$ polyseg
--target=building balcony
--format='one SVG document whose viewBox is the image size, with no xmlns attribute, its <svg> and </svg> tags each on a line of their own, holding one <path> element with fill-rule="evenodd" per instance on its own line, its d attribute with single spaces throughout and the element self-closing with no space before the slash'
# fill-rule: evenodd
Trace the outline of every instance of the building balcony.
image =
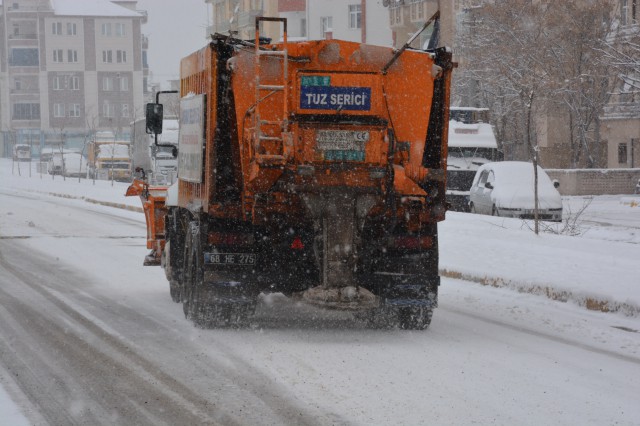
<svg viewBox="0 0 640 426">
<path fill-rule="evenodd" d="M 37 38 L 37 34 L 33 33 L 34 34 L 9 34 L 8 37 L 9 40 L 36 40 Z"/>
<path fill-rule="evenodd" d="M 26 75 L 30 75 L 39 74 L 40 68 L 38 64 L 32 66 L 18 65 L 14 64 L 9 60 L 9 73 L 12 75 L 19 75 L 23 74 Z"/>
<path fill-rule="evenodd" d="M 11 5 L 7 7 L 7 12 L 9 13 L 13 12 L 14 13 L 26 12 L 30 13 L 34 13 L 53 12 L 53 10 L 51 7 L 43 5 L 32 5 L 18 4 L 18 7 L 14 7 Z M 14 1 L 10 4 L 16 4 Z"/>
<path fill-rule="evenodd" d="M 10 94 L 13 95 L 23 95 L 21 96 L 28 95 L 35 95 L 39 96 L 39 89 L 37 88 L 24 88 L 16 89 L 18 88 L 14 88 L 10 89 Z"/>
<path fill-rule="evenodd" d="M 148 20 L 148 12 L 145 10 L 136 10 L 136 12 L 140 14 L 142 17 L 142 21 L 141 19 L 142 24 L 146 24 Z"/>
<path fill-rule="evenodd" d="M 619 102 L 617 103 L 611 103 L 605 106 L 604 109 L 603 117 L 605 120 L 626 119 L 636 119 L 640 118 L 640 103 L 636 102 Z"/>
</svg>

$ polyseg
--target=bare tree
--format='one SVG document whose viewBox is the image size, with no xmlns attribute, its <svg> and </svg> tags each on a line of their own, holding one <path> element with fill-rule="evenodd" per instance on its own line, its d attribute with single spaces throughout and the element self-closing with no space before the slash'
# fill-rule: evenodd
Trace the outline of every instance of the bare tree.
<svg viewBox="0 0 640 426">
<path fill-rule="evenodd" d="M 577 167 L 582 164 L 589 168 L 601 166 L 601 150 L 600 121 L 604 107 L 608 103 L 616 81 L 616 74 L 611 62 L 601 53 L 614 29 L 614 20 L 611 3 L 607 1 L 593 2 L 562 1 L 555 4 L 555 12 L 550 17 L 548 25 L 557 35 L 550 40 L 549 50 L 556 65 L 553 69 L 554 79 L 557 83 L 552 95 L 555 103 L 567 111 L 569 119 L 568 124 L 571 137 L 571 167 Z"/>
<path fill-rule="evenodd" d="M 538 235 L 538 193 L 537 189 L 538 169 L 538 147 L 534 113 L 545 108 L 549 100 L 547 96 L 553 81 L 549 65 L 549 53 L 547 47 L 555 34 L 547 29 L 546 25 L 553 10 L 553 2 L 546 1 L 532 2 L 528 0 L 512 0 L 508 2 L 498 2 L 486 5 L 476 11 L 475 34 L 469 50 L 470 55 L 469 64 L 470 72 L 480 84 L 480 90 L 485 92 L 486 100 L 490 101 L 489 95 L 494 95 L 493 102 L 489 103 L 494 114 L 498 114 L 501 123 L 504 127 L 500 130 L 503 146 L 510 138 L 513 145 L 519 144 L 533 164 L 534 172 L 535 231 Z"/>
</svg>

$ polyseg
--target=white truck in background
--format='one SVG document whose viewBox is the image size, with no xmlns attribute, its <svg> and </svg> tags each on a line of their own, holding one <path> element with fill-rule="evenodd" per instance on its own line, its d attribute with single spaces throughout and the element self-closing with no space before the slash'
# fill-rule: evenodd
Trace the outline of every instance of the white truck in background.
<svg viewBox="0 0 640 426">
<path fill-rule="evenodd" d="M 450 206 L 450 210 L 468 212 L 470 190 L 475 174 L 479 167 L 486 163 L 502 160 L 502 154 L 499 150 L 493 129 L 488 120 L 489 109 L 485 108 L 459 107 L 450 107 L 450 114 L 448 144 L 447 171 L 446 200 Z"/>
<path fill-rule="evenodd" d="M 89 144 L 87 148 L 88 163 L 87 168 L 87 178 L 96 179 L 126 181 L 131 181 L 132 175 L 131 146 L 129 140 L 118 140 L 112 132 L 106 131 L 100 131 L 95 134 L 93 139 Z"/>
<path fill-rule="evenodd" d="M 153 184 L 171 184 L 176 180 L 177 174 L 177 150 L 178 144 L 179 122 L 177 118 L 165 118 L 163 121 L 163 129 L 162 134 L 158 134 L 158 145 L 155 144 L 155 135 L 146 134 L 146 130 L 145 117 L 132 123 L 132 130 L 131 135 L 133 147 L 133 170 L 142 169 Z"/>
</svg>

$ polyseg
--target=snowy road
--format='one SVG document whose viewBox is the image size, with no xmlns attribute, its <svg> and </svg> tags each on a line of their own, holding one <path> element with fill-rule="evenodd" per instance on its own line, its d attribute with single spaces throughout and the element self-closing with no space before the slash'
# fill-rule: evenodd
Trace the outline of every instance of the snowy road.
<svg viewBox="0 0 640 426">
<path fill-rule="evenodd" d="M 540 297 L 443 278 L 440 306 L 428 331 L 370 330 L 347 314 L 316 310 L 276 295 L 263 298 L 250 330 L 198 330 L 183 318 L 181 306 L 171 302 L 162 270 L 141 267 L 145 250 L 143 215 L 95 205 L 86 202 L 0 188 L 0 376 L 11 396 L 34 424 L 359 424 L 639 424 L 640 420 L 640 320 L 615 314 L 596 313 Z"/>
</svg>

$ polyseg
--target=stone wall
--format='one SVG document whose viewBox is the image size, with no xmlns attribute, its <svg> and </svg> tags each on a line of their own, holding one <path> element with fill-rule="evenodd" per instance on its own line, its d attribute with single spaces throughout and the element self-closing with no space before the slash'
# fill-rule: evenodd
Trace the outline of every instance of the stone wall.
<svg viewBox="0 0 640 426">
<path fill-rule="evenodd" d="M 547 169 L 546 172 L 552 179 L 557 179 L 560 183 L 559 192 L 563 195 L 606 195 L 633 194 L 637 183 L 640 178 L 640 168 L 627 169 Z"/>
</svg>

